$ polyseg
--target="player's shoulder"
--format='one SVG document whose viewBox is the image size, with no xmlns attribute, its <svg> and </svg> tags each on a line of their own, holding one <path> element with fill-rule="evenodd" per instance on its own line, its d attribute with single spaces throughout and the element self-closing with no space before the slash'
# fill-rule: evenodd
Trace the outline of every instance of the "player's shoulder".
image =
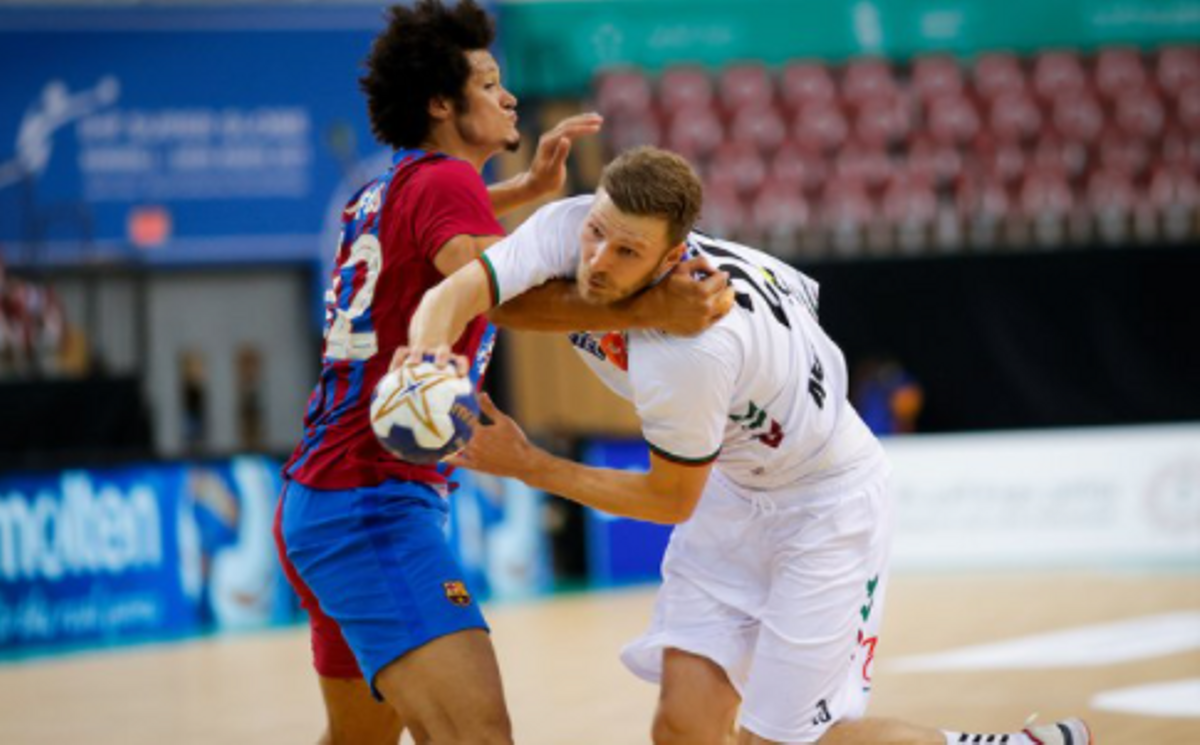
<svg viewBox="0 0 1200 745">
<path fill-rule="evenodd" d="M 666 363 L 685 369 L 689 366 L 719 362 L 723 364 L 734 363 L 742 358 L 747 331 L 742 314 L 729 313 L 711 327 L 696 335 L 690 336 L 675 335 L 652 329 L 633 330 L 629 334 L 630 359 L 639 359 L 655 366 Z"/>
<path fill-rule="evenodd" d="M 408 178 L 411 185 L 418 188 L 432 188 L 473 186 L 482 188 L 484 184 L 481 176 L 474 166 L 463 160 L 446 156 L 433 155 L 424 157 L 409 167 L 413 170 Z"/>
<path fill-rule="evenodd" d="M 539 208 L 535 213 L 535 218 L 546 223 L 571 221 L 576 222 L 582 221 L 590 210 L 594 200 L 594 194 L 585 194 L 553 201 Z"/>
</svg>

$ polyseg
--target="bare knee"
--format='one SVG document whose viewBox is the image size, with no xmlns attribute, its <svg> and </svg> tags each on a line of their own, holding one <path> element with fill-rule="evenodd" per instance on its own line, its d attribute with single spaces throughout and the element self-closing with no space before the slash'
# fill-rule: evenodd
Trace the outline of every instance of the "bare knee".
<svg viewBox="0 0 1200 745">
<path fill-rule="evenodd" d="M 660 707 L 656 713 L 652 726 L 652 740 L 655 745 L 683 745 L 689 742 L 688 737 L 690 733 L 688 729 L 688 723 L 677 711 L 667 707 Z"/>
<path fill-rule="evenodd" d="M 655 745 L 725 745 L 728 734 L 721 722 L 707 720 L 694 711 L 688 712 L 681 707 L 661 705 L 656 713 L 652 727 L 652 740 Z"/>
<path fill-rule="evenodd" d="M 464 712 L 445 712 L 445 716 L 435 716 L 425 722 L 425 727 L 415 725 L 412 729 L 415 735 L 419 729 L 422 735 L 414 738 L 417 744 L 432 743 L 439 745 L 513 745 L 511 725 L 507 712 L 502 709 L 484 712 L 477 711 L 468 715 Z"/>
</svg>

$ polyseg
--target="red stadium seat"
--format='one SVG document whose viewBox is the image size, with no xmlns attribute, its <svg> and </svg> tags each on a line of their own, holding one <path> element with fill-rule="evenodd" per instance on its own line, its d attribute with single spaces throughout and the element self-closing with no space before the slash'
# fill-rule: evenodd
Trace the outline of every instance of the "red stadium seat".
<svg viewBox="0 0 1200 745">
<path fill-rule="evenodd" d="M 1028 165 L 1028 158 L 1024 150 L 1016 141 L 999 139 L 988 133 L 976 139 L 975 152 L 985 177 L 1004 185 L 1009 186 L 1023 178 Z"/>
<path fill-rule="evenodd" d="M 1136 179 L 1144 173 L 1150 164 L 1152 152 L 1145 141 L 1131 137 L 1116 128 L 1108 128 L 1102 136 L 1096 150 L 1101 168 L 1116 170 L 1128 174 L 1130 178 Z"/>
<path fill-rule="evenodd" d="M 1200 188 L 1194 171 L 1185 167 L 1173 166 L 1166 166 L 1158 169 L 1151 177 L 1148 197 L 1150 204 L 1161 214 L 1163 235 L 1170 240 L 1181 240 L 1195 237 L 1197 233 L 1197 213 L 1200 209 Z"/>
<path fill-rule="evenodd" d="M 725 110 L 732 115 L 747 107 L 761 108 L 772 105 L 774 97 L 774 83 L 766 67 L 761 64 L 740 64 L 725 68 L 720 74 L 718 86 L 721 103 Z"/>
<path fill-rule="evenodd" d="M 756 193 L 767 178 L 767 167 L 756 148 L 746 143 L 724 143 L 717 149 L 708 165 L 707 172 L 707 184 L 715 189 L 731 191 L 742 197 Z"/>
<path fill-rule="evenodd" d="M 909 105 L 904 97 L 893 97 L 868 100 L 861 105 L 855 118 L 855 134 L 860 141 L 874 145 L 886 146 L 895 144 L 907 138 L 912 128 L 912 118 Z"/>
<path fill-rule="evenodd" d="M 714 102 L 714 94 L 712 82 L 708 74 L 701 68 L 694 66 L 679 66 L 667 68 L 663 73 L 659 83 L 659 93 L 660 109 L 668 116 L 674 116 L 674 112 L 685 109 L 711 108 Z"/>
<path fill-rule="evenodd" d="M 1194 137 L 1200 135 L 1200 82 L 1180 91 L 1177 100 L 1177 119 L 1185 130 Z"/>
<path fill-rule="evenodd" d="M 905 171 L 915 178 L 927 180 L 935 185 L 946 186 L 955 182 L 961 174 L 963 167 L 963 158 L 960 150 L 952 145 L 937 143 L 926 134 L 917 135 L 908 151 Z"/>
<path fill-rule="evenodd" d="M 709 107 L 675 108 L 667 130 L 666 143 L 667 147 L 693 160 L 705 158 L 720 145 L 724 138 L 724 129 L 717 113 Z"/>
<path fill-rule="evenodd" d="M 854 106 L 859 106 L 871 99 L 886 98 L 896 95 L 897 89 L 890 65 L 886 60 L 875 58 L 860 58 L 852 61 L 846 66 L 842 83 L 842 99 Z"/>
<path fill-rule="evenodd" d="M 1103 169 L 1093 172 L 1088 181 L 1086 198 L 1088 206 L 1096 220 L 1098 235 L 1106 242 L 1116 244 L 1126 241 L 1130 231 L 1130 221 L 1139 201 L 1137 192 L 1127 174 L 1117 170 Z"/>
<path fill-rule="evenodd" d="M 1055 130 L 1065 138 L 1090 145 L 1095 142 L 1102 132 L 1104 124 L 1104 113 L 1096 99 L 1085 93 L 1076 92 L 1065 94 L 1053 103 L 1053 121 Z"/>
<path fill-rule="evenodd" d="M 990 248 L 1002 242 L 1004 225 L 1009 221 L 1012 210 L 1011 200 L 1007 191 L 1002 183 L 975 175 L 965 175 L 960 179 L 956 192 L 956 200 L 958 211 L 967 228 L 967 233 L 970 244 L 976 248 Z"/>
<path fill-rule="evenodd" d="M 963 96 L 946 96 L 933 100 L 929 105 L 928 116 L 928 131 L 935 141 L 944 144 L 964 145 L 969 142 L 978 134 L 980 127 L 980 119 L 971 101 Z"/>
<path fill-rule="evenodd" d="M 662 128 L 658 119 L 653 113 L 647 111 L 636 113 L 627 113 L 606 118 L 603 129 L 607 141 L 614 152 L 618 153 L 630 148 L 643 145 L 660 145 L 663 140 Z"/>
<path fill-rule="evenodd" d="M 641 71 L 634 69 L 615 69 L 601 73 L 597 78 L 595 86 L 597 110 L 603 115 L 612 119 L 628 115 L 640 115 L 653 110 L 653 93 L 650 81 Z"/>
<path fill-rule="evenodd" d="M 849 131 L 848 123 L 840 108 L 832 103 L 813 102 L 802 107 L 797 113 L 792 128 L 792 136 L 802 148 L 829 154 L 839 149 L 847 139 Z"/>
<path fill-rule="evenodd" d="M 1024 142 L 1034 138 L 1041 129 L 1042 123 L 1041 112 L 1033 99 L 1023 94 L 1004 93 L 992 100 L 988 121 L 990 130 L 999 140 L 1013 142 Z"/>
<path fill-rule="evenodd" d="M 1039 54 L 1034 64 L 1032 81 L 1034 89 L 1043 100 L 1051 101 L 1064 94 L 1082 92 L 1088 88 L 1088 80 L 1079 57 L 1074 52 L 1060 51 L 1053 51 Z"/>
<path fill-rule="evenodd" d="M 1079 179 L 1086 169 L 1089 161 L 1087 149 L 1082 143 L 1064 138 L 1050 131 L 1043 133 L 1034 147 L 1030 167 L 1031 171 L 1060 173 L 1069 180 Z"/>
<path fill-rule="evenodd" d="M 866 241 L 866 233 L 875 214 L 874 205 L 863 183 L 849 179 L 832 179 L 826 186 L 821 202 L 820 213 L 821 225 L 828 233 L 827 237 L 833 249 L 840 254 L 854 254 L 861 251 Z"/>
<path fill-rule="evenodd" d="M 789 111 L 794 112 L 805 106 L 817 103 L 833 104 L 837 99 L 837 88 L 827 67 L 818 62 L 791 62 L 784 67 L 780 82 L 780 95 L 782 103 Z"/>
<path fill-rule="evenodd" d="M 726 189 L 714 188 L 706 192 L 699 223 L 701 229 L 718 237 L 736 239 L 740 236 L 745 227 L 747 219 L 747 210 L 737 194 Z"/>
<path fill-rule="evenodd" d="M 958 182 L 956 189 L 956 201 L 961 214 L 965 217 L 985 216 L 994 219 L 1005 218 L 1011 210 L 1012 206 L 1008 191 L 1002 182 L 977 174 L 965 174 Z"/>
<path fill-rule="evenodd" d="M 973 77 L 976 89 L 986 100 L 990 101 L 1001 95 L 1018 95 L 1026 93 L 1026 78 L 1020 62 L 1015 56 L 1007 53 L 992 53 L 980 56 L 974 64 Z"/>
<path fill-rule="evenodd" d="M 1124 132 L 1134 137 L 1146 139 L 1158 138 L 1165 125 L 1166 116 L 1164 108 L 1157 96 L 1149 89 L 1126 91 L 1117 97 L 1115 107 L 1115 121 Z"/>
<path fill-rule="evenodd" d="M 779 148 L 787 136 L 787 126 L 782 113 L 769 103 L 743 107 L 733 117 L 729 130 L 729 137 L 732 141 L 751 144 L 763 153 L 771 153 Z"/>
<path fill-rule="evenodd" d="M 1057 246 L 1062 244 L 1066 237 L 1067 222 L 1075 205 L 1073 193 L 1063 173 L 1055 170 L 1044 169 L 1031 171 L 1026 177 L 1020 189 L 1019 204 L 1021 213 L 1033 223 L 1035 244 L 1043 246 Z"/>
<path fill-rule="evenodd" d="M 1093 79 L 1095 89 L 1106 99 L 1112 99 L 1123 92 L 1144 87 L 1147 81 L 1147 77 L 1139 52 L 1132 48 L 1115 47 L 1101 50 L 1096 58 Z"/>
<path fill-rule="evenodd" d="M 870 189 L 880 189 L 889 181 L 895 169 L 887 152 L 881 147 L 862 143 L 852 142 L 840 151 L 834 160 L 834 178 L 843 181 L 862 183 Z"/>
<path fill-rule="evenodd" d="M 882 211 L 885 218 L 896 229 L 897 243 L 901 251 L 912 252 L 929 246 L 932 242 L 931 230 L 938 213 L 938 200 L 930 182 L 910 175 L 898 174 L 889 184 L 882 198 Z"/>
<path fill-rule="evenodd" d="M 913 63 L 910 87 L 915 96 L 922 101 L 948 96 L 958 96 L 964 93 L 964 85 L 962 72 L 958 62 L 954 58 L 941 56 L 919 58 Z"/>
<path fill-rule="evenodd" d="M 1156 73 L 1158 83 L 1169 96 L 1176 97 L 1183 90 L 1200 84 L 1200 47 L 1192 46 L 1188 47 L 1168 47 L 1159 51 Z"/>
<path fill-rule="evenodd" d="M 778 182 L 768 182 L 753 201 L 750 211 L 749 222 L 750 232 L 775 254 L 785 257 L 793 257 L 802 243 L 804 232 L 808 230 L 812 221 L 812 211 L 808 202 L 800 191 Z"/>
<path fill-rule="evenodd" d="M 1200 137 L 1195 134 L 1190 134 L 1179 126 L 1172 126 L 1166 130 L 1162 139 L 1159 159 L 1162 166 L 1189 168 L 1194 172 L 1200 173 Z"/>
<path fill-rule="evenodd" d="M 1200 190 L 1195 173 L 1189 169 L 1177 166 L 1164 166 L 1157 169 L 1151 178 L 1149 193 L 1149 199 L 1157 207 L 1182 206 L 1193 208 L 1200 207 Z"/>
<path fill-rule="evenodd" d="M 793 142 L 786 142 L 771 160 L 769 180 L 774 184 L 787 188 L 794 188 L 811 195 L 825 184 L 829 169 L 826 160 L 819 153 L 805 150 Z"/>
</svg>

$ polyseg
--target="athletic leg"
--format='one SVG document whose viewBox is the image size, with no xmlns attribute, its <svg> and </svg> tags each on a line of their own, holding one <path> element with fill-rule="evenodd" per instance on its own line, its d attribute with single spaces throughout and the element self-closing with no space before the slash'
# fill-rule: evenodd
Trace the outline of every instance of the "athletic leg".
<svg viewBox="0 0 1200 745">
<path fill-rule="evenodd" d="M 489 636 L 483 629 L 468 629 L 434 639 L 384 667 L 375 678 L 375 686 L 383 696 L 406 722 L 410 722 L 435 745 L 512 745 L 512 735 L 497 662 Z"/>
<path fill-rule="evenodd" d="M 317 674 L 327 719 L 326 729 L 319 739 L 320 745 L 338 745 L 362 743 L 366 745 L 396 745 L 404 728 L 400 718 L 393 708 L 375 700 L 361 675 L 357 663 L 336 622 L 324 613 L 315 596 L 302 579 L 288 558 L 281 526 L 283 497 L 281 497 L 275 520 L 274 533 L 280 561 L 289 582 L 299 597 L 309 617 L 314 668 Z"/>
<path fill-rule="evenodd" d="M 652 737 L 655 745 L 725 745 L 731 741 L 739 698 L 724 669 L 709 659 L 676 649 L 665 649 L 663 657 L 663 673 L 659 700 L 653 724 Z"/>
<path fill-rule="evenodd" d="M 363 678 L 334 678 L 319 676 L 320 687 L 328 719 L 327 728 L 320 741 L 321 745 L 397 745 L 404 727 L 400 717 L 393 707 L 375 700 Z"/>
</svg>

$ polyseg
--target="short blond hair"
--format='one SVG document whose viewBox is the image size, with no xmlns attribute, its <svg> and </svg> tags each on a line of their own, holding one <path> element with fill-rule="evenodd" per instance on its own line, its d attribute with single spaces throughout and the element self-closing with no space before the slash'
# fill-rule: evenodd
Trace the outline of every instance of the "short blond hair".
<svg viewBox="0 0 1200 745">
<path fill-rule="evenodd" d="M 673 247 L 682 242 L 698 218 L 703 200 L 703 188 L 699 178 L 689 163 L 679 154 L 648 146 L 635 148 L 625 152 L 607 165 L 602 174 L 600 185 L 618 209 L 628 214 L 663 218 L 667 221 L 669 246 Z"/>
</svg>

